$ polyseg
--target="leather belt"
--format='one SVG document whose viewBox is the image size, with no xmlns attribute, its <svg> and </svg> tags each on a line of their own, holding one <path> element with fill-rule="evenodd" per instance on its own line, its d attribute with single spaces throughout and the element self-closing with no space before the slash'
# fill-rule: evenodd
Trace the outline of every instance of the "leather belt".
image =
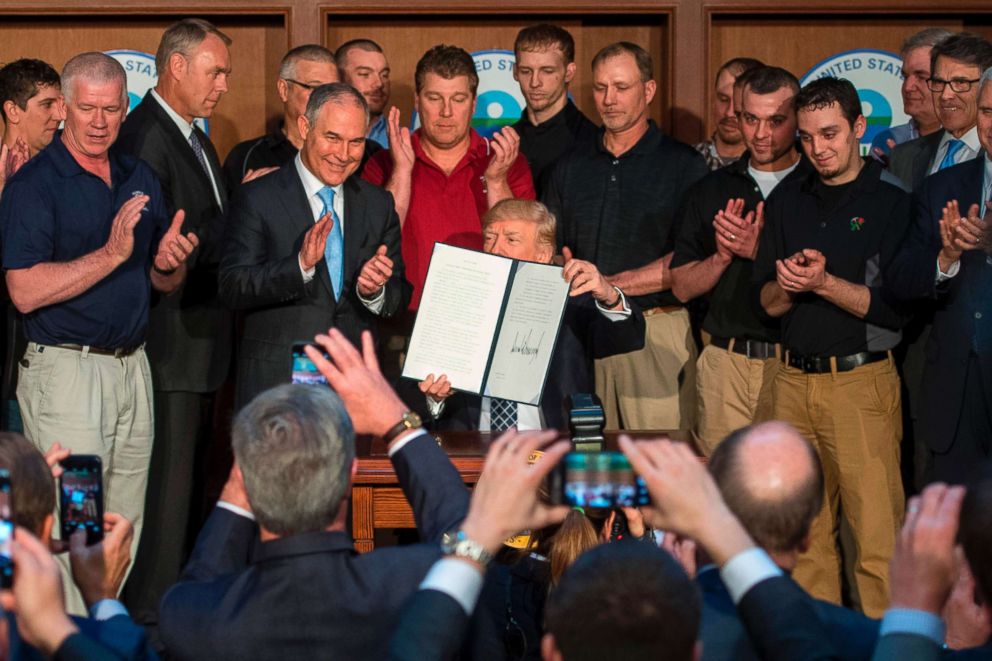
<svg viewBox="0 0 992 661">
<path fill-rule="evenodd" d="M 735 338 L 724 338 L 713 336 L 710 343 L 719 348 L 743 355 L 749 358 L 762 359 L 773 358 L 779 356 L 779 344 L 754 340 Z"/>
<path fill-rule="evenodd" d="M 789 366 L 798 369 L 805 373 L 830 373 L 834 371 L 841 372 L 850 371 L 861 366 L 889 359 L 892 353 L 888 351 L 868 351 L 845 356 L 827 357 L 795 355 L 787 350 L 785 363 Z"/>
<path fill-rule="evenodd" d="M 684 309 L 684 306 L 678 305 L 669 305 L 667 306 L 660 306 L 647 309 L 642 311 L 643 317 L 649 317 L 657 314 L 674 312 Z"/>
<path fill-rule="evenodd" d="M 90 353 L 100 355 L 112 356 L 116 358 L 120 358 L 130 356 L 143 347 L 143 343 L 138 345 L 113 349 L 103 348 L 86 345 L 82 345 L 67 343 L 53 345 L 58 348 Z M 40 346 L 38 350 L 43 352 L 44 347 Z"/>
</svg>

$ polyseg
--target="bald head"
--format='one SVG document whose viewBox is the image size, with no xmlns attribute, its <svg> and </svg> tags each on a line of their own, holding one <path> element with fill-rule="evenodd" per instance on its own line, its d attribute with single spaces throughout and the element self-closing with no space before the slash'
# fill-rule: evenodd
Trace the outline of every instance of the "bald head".
<svg viewBox="0 0 992 661">
<path fill-rule="evenodd" d="M 736 431 L 720 444 L 710 458 L 709 467 L 728 505 L 759 545 L 771 552 L 791 552 L 797 550 L 807 537 L 811 523 L 822 505 L 823 493 L 822 469 L 815 449 L 792 426 L 782 422 L 768 422 Z"/>
</svg>

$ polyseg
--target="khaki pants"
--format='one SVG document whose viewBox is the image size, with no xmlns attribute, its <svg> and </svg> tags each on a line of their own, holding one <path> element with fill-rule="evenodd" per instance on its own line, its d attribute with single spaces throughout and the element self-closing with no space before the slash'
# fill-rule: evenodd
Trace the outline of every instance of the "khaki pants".
<svg viewBox="0 0 992 661">
<path fill-rule="evenodd" d="M 902 427 L 899 378 L 892 358 L 846 372 L 819 374 L 807 374 L 783 364 L 773 383 L 773 416 L 791 423 L 816 446 L 823 466 L 825 490 L 824 506 L 812 526 L 810 549 L 800 557 L 792 577 L 815 597 L 841 603 L 841 562 L 838 546 L 839 515 L 843 515 L 853 534 L 855 548 L 850 550 L 853 562 L 853 595 L 867 615 L 880 618 L 888 603 L 888 569 L 904 510 L 904 496 L 900 472 L 900 446 Z"/>
<path fill-rule="evenodd" d="M 607 429 L 655 430 L 660 429 L 692 429 L 695 410 L 695 361 L 697 352 L 691 333 L 688 313 L 684 308 L 668 312 L 659 312 L 646 316 L 645 347 L 641 350 L 597 360 L 595 365 L 596 391 L 603 402 Z"/>
<path fill-rule="evenodd" d="M 31 342 L 20 364 L 17 394 L 24 422 L 25 436 L 44 452 L 57 441 L 75 454 L 95 454 L 102 459 L 105 511 L 119 513 L 133 523 L 134 531 L 131 553 L 133 560 L 142 527 L 146 485 L 153 438 L 152 384 L 149 365 L 143 349 L 121 358 L 50 346 L 40 346 Z M 77 614 L 84 614 L 82 601 L 71 580 L 67 556 L 60 556 L 65 574 L 67 608 Z"/>
<path fill-rule="evenodd" d="M 721 441 L 735 430 L 753 423 L 770 419 L 772 410 L 772 383 L 781 363 L 777 357 L 765 359 L 751 358 L 710 344 L 702 350 L 697 363 L 697 424 L 695 432 L 695 440 L 700 450 L 708 457 Z"/>
</svg>

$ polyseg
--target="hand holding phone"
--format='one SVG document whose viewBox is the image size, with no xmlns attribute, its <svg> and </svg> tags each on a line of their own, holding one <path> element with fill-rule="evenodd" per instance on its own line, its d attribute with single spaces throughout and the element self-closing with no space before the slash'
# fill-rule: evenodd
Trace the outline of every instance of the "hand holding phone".
<svg viewBox="0 0 992 661">
<path fill-rule="evenodd" d="M 626 456 L 619 452 L 569 452 L 549 475 L 549 488 L 552 504 L 563 504 L 575 507 L 607 508 L 647 506 L 651 503 L 645 483 L 635 474 Z"/>
<path fill-rule="evenodd" d="M 293 344 L 292 351 L 292 377 L 291 382 L 295 384 L 316 385 L 328 385 L 327 379 L 322 375 L 312 361 L 305 352 L 305 348 L 310 343 L 306 342 L 298 342 Z"/>
</svg>

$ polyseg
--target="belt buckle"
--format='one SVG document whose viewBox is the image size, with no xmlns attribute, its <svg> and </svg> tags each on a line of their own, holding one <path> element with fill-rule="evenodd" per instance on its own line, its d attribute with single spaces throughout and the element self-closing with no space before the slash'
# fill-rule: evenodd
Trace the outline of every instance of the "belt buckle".
<svg viewBox="0 0 992 661">
<path fill-rule="evenodd" d="M 745 343 L 745 356 L 750 359 L 753 358 L 752 353 L 752 342 L 750 339 L 746 339 L 744 345 Z"/>
</svg>

